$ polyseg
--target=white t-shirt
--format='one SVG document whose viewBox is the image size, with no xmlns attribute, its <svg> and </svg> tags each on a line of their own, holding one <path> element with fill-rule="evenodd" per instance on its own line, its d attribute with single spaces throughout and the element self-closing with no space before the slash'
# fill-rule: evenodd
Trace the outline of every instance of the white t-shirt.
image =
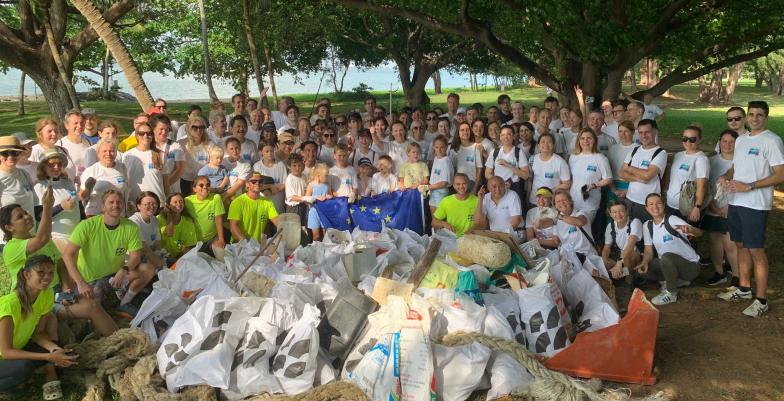
<svg viewBox="0 0 784 401">
<path fill-rule="evenodd" d="M 598 149 L 601 153 L 606 155 L 609 150 L 611 146 L 617 143 L 616 139 L 611 136 L 604 133 L 600 133 L 597 138 L 598 139 L 597 146 Z"/>
<path fill-rule="evenodd" d="M 499 147 L 497 157 L 494 157 L 496 150 L 489 152 L 485 167 L 493 170 L 493 175 L 501 177 L 505 181 L 517 182 L 521 179 L 512 170 L 498 163 L 502 160 L 505 160 L 508 164 L 518 168 L 524 169 L 528 168 L 528 155 L 521 149 L 513 146 L 509 152 L 505 152 L 503 147 Z"/>
<path fill-rule="evenodd" d="M 377 158 L 382 155 L 370 148 L 367 153 L 363 153 L 360 148 L 356 148 L 350 156 L 351 164 L 357 170 L 359 166 L 359 161 L 363 158 L 369 159 L 371 163 L 375 164 Z"/>
<path fill-rule="evenodd" d="M 324 163 L 331 167 L 335 164 L 334 155 L 335 147 L 329 147 L 320 145 L 317 151 L 317 160 L 322 163 Z"/>
<path fill-rule="evenodd" d="M 592 154 L 586 154 L 572 155 L 569 162 L 572 179 L 572 184 L 570 188 L 570 193 L 577 209 L 584 211 L 592 221 L 599 207 L 601 199 L 601 188 L 596 188 L 590 191 L 588 199 L 584 200 L 582 195 L 581 188 L 585 185 L 595 184 L 599 181 L 612 178 L 611 170 L 608 159 L 602 153 L 596 153 Z"/>
<path fill-rule="evenodd" d="M 619 125 L 617 121 L 612 121 L 614 122 L 607 123 L 602 127 L 602 131 L 614 139 L 616 143 L 620 143 L 619 130 Z"/>
<path fill-rule="evenodd" d="M 541 219 L 543 215 L 548 218 L 552 218 L 554 222 L 558 213 L 553 207 L 545 208 L 541 208 L 537 206 L 529 209 L 526 215 L 525 220 L 526 228 L 530 228 L 534 230 L 537 239 L 543 239 L 547 240 L 552 239 L 555 234 L 555 225 L 541 229 L 534 229 L 537 220 Z"/>
<path fill-rule="evenodd" d="M 566 155 L 572 155 L 576 144 L 576 140 L 578 135 L 568 127 L 564 127 L 558 132 L 563 138 L 566 145 Z"/>
<path fill-rule="evenodd" d="M 693 154 L 688 154 L 683 150 L 674 156 L 670 171 L 669 185 L 667 191 L 667 206 L 678 210 L 681 187 L 685 182 L 703 178 L 708 178 L 710 168 L 709 161 L 703 152 L 699 151 Z"/>
<path fill-rule="evenodd" d="M 35 216 L 34 211 L 34 206 L 37 202 L 34 190 L 34 185 L 30 176 L 23 170 L 17 168 L 10 173 L 0 170 L 0 207 L 12 204 L 18 204 L 32 216 Z"/>
<path fill-rule="evenodd" d="M 676 254 L 690 261 L 695 262 L 699 262 L 699 256 L 689 244 L 679 237 L 673 235 L 668 232 L 664 224 L 664 219 L 659 225 L 655 224 L 650 220 L 644 224 L 643 231 L 645 246 L 653 245 L 660 257 L 666 253 L 671 253 Z M 688 225 L 684 220 L 671 214 L 668 219 L 673 229 L 678 230 L 677 226 Z M 648 227 L 649 224 L 653 224 L 653 236 L 652 238 Z M 683 239 L 687 237 L 684 233 L 680 233 Z"/>
<path fill-rule="evenodd" d="M 180 141 L 180 145 L 185 157 L 185 163 L 181 179 L 188 181 L 192 181 L 196 178 L 198 171 L 208 163 L 209 159 L 209 151 L 210 147 L 215 145 L 209 141 L 200 146 L 196 146 L 190 151 L 188 150 L 187 143 L 187 139 L 184 140 Z"/>
<path fill-rule="evenodd" d="M 536 190 L 541 187 L 546 186 L 554 191 L 556 186 L 560 185 L 562 182 L 571 180 L 571 172 L 569 166 L 566 161 L 557 154 L 553 154 L 549 160 L 545 161 L 541 160 L 541 154 L 537 154 L 531 157 L 530 169 L 533 175 L 532 189 L 529 195 L 529 202 L 536 205 Z"/>
<path fill-rule="evenodd" d="M 241 160 L 252 165 L 260 160 L 258 148 L 257 143 L 247 138 L 242 143 L 240 149 L 240 154 Z M 231 137 L 223 138 L 223 144 L 222 146 L 225 150 L 225 144 L 226 140 Z"/>
<path fill-rule="evenodd" d="M 163 171 L 155 167 L 152 158 L 153 154 L 151 150 L 144 151 L 140 151 L 138 147 L 134 147 L 126 152 L 124 156 L 124 163 L 127 169 L 128 185 L 128 196 L 130 201 L 135 201 L 139 194 L 144 191 L 149 191 L 153 192 L 161 199 L 165 199 L 165 194 L 163 176 Z"/>
<path fill-rule="evenodd" d="M 548 133 L 552 134 L 555 139 L 555 149 L 554 153 L 561 155 L 566 155 L 566 151 L 568 146 L 566 142 L 565 137 L 559 132 L 551 129 Z M 538 142 L 540 135 L 538 126 L 536 126 L 533 138 L 534 143 L 539 143 Z M 537 144 L 535 153 L 539 153 L 539 148 Z"/>
<path fill-rule="evenodd" d="M 640 146 L 633 143 L 628 145 L 624 145 L 620 143 L 616 143 L 615 145 L 611 146 L 607 154 L 608 159 L 612 170 L 614 180 L 621 180 L 620 175 L 621 170 L 627 157 L 635 147 Z"/>
<path fill-rule="evenodd" d="M 85 168 L 86 168 L 98 162 L 98 157 L 97 153 L 98 143 L 96 143 L 88 148 L 85 152 L 84 158 Z M 122 162 L 123 153 L 119 151 L 116 151 L 115 161 Z"/>
<path fill-rule="evenodd" d="M 92 144 L 80 136 L 77 143 L 72 142 L 67 136 L 58 140 L 57 145 L 63 148 L 67 151 L 69 158 L 69 163 L 65 170 L 73 181 L 78 182 L 77 176 L 79 178 L 86 167 L 85 162 L 85 154 Z"/>
<path fill-rule="evenodd" d="M 709 159 L 710 163 L 709 186 L 709 194 L 715 194 L 716 185 L 718 178 L 726 173 L 733 165 L 731 159 L 729 160 L 722 158 L 720 154 L 716 154 Z M 721 208 L 725 207 L 732 198 L 733 194 L 725 191 L 725 197 L 724 202 L 720 203 L 717 202 L 717 206 Z M 710 212 L 710 209 L 706 209 L 707 214 L 716 215 Z M 707 201 L 712 201 L 712 199 L 708 199 Z"/>
<path fill-rule="evenodd" d="M 391 173 L 384 175 L 380 172 L 376 172 L 372 178 L 370 187 L 371 193 L 375 195 L 388 192 L 393 191 L 397 189 L 397 179 L 395 175 Z"/>
<path fill-rule="evenodd" d="M 553 119 L 549 125 L 549 129 L 552 131 L 557 131 L 564 127 L 563 121 L 559 118 L 560 119 Z"/>
<path fill-rule="evenodd" d="M 770 176 L 773 172 L 772 167 L 784 164 L 784 145 L 781 138 L 769 130 L 756 135 L 740 136 L 736 141 L 733 163 L 734 167 L 734 180 L 746 183 L 754 182 Z M 735 193 L 729 204 L 760 210 L 771 210 L 773 197 L 773 187 L 769 187 L 757 189 L 742 193 Z"/>
<path fill-rule="evenodd" d="M 160 243 L 161 237 L 158 219 L 154 216 L 151 217 L 149 223 L 144 221 L 140 213 L 138 211 L 128 218 L 139 227 L 140 237 L 141 241 L 151 248 L 156 248 Z"/>
<path fill-rule="evenodd" d="M 229 187 L 233 186 L 239 179 L 247 181 L 249 179 L 252 168 L 250 164 L 239 160 L 236 162 L 232 162 L 225 156 L 221 165 L 227 170 L 229 178 Z M 240 194 L 244 192 L 244 188 L 241 188 L 237 194 Z"/>
<path fill-rule="evenodd" d="M 489 222 L 489 230 L 497 232 L 513 233 L 516 227 L 512 227 L 511 220 L 514 216 L 522 217 L 522 211 L 519 196 L 513 191 L 507 190 L 497 204 L 493 201 L 490 193 L 485 194 L 483 199 L 482 210 Z M 524 227 L 524 221 L 521 220 L 520 227 Z"/>
<path fill-rule="evenodd" d="M 250 140 L 257 144 L 259 143 L 261 139 L 262 129 L 257 130 L 253 129 L 252 125 L 249 125 L 246 132 L 246 137 L 245 135 L 246 140 Z"/>
<path fill-rule="evenodd" d="M 451 185 L 454 173 L 451 157 L 446 156 L 439 158 L 435 158 L 430 171 L 429 182 L 432 185 L 441 182 L 446 182 Z"/>
<path fill-rule="evenodd" d="M 272 113 L 272 119 L 277 129 L 278 128 L 279 129 L 289 124 L 289 121 L 287 116 L 286 113 L 278 111 L 279 110 L 274 110 L 270 113 Z"/>
<path fill-rule="evenodd" d="M 185 162 L 185 155 L 183 150 L 178 142 L 168 141 L 165 145 L 157 147 L 164 161 L 164 165 L 162 170 L 162 173 L 167 175 L 172 173 L 176 167 L 176 162 Z M 170 186 L 170 193 L 175 193 L 181 191 L 179 180 L 178 180 Z"/>
<path fill-rule="evenodd" d="M 493 152 L 496 146 L 495 145 L 489 138 L 483 138 L 481 144 L 484 149 L 484 151 L 488 153 L 489 154 Z"/>
<path fill-rule="evenodd" d="M 295 206 L 301 203 L 301 201 L 296 201 L 292 200 L 292 196 L 305 196 L 307 184 L 304 178 L 295 176 L 293 174 L 289 174 L 286 178 L 285 185 L 285 204 L 291 206 Z"/>
<path fill-rule="evenodd" d="M 408 139 L 402 143 L 400 143 L 393 141 L 384 141 L 383 146 L 379 147 L 374 143 L 372 149 L 380 153 L 389 155 L 393 161 L 393 165 L 392 172 L 396 175 L 400 166 L 407 161 L 407 148 L 410 142 Z"/>
<path fill-rule="evenodd" d="M 627 199 L 641 205 L 645 205 L 645 198 L 652 193 L 661 193 L 661 182 L 667 163 L 667 152 L 663 150 L 659 152 L 655 159 L 652 160 L 653 155 L 659 147 L 655 146 L 648 149 L 643 149 L 641 145 L 632 158 L 633 149 L 624 160 L 624 164 L 628 164 L 631 160 L 631 166 L 646 170 L 652 166 L 658 167 L 659 171 L 657 176 L 655 176 L 648 182 L 631 181 L 626 195 Z"/>
<path fill-rule="evenodd" d="M 662 114 L 663 114 L 663 110 L 657 105 L 653 104 L 647 104 L 649 105 L 644 105 L 644 113 L 642 118 L 645 119 L 649 119 L 654 120 Z"/>
<path fill-rule="evenodd" d="M 341 167 L 334 166 L 329 169 L 330 186 L 335 196 L 349 196 L 356 188 L 358 184 L 357 175 L 355 169 L 351 166 L 341 168 Z"/>
<path fill-rule="evenodd" d="M 285 164 L 281 162 L 276 162 L 271 166 L 265 166 L 263 162 L 259 161 L 253 165 L 253 170 L 259 172 L 264 176 L 271 177 L 276 185 L 284 183 L 288 174 Z M 285 198 L 285 192 L 279 192 L 267 198 L 272 201 L 275 206 L 278 213 L 280 214 L 285 212 L 285 208 L 284 204 Z"/>
<path fill-rule="evenodd" d="M 411 140 L 412 144 L 414 142 L 420 145 L 420 152 L 419 161 L 426 162 L 431 161 L 433 156 L 432 149 L 431 150 L 432 143 L 424 139 L 419 141 Z"/>
<path fill-rule="evenodd" d="M 115 163 L 115 167 L 105 167 L 100 163 L 96 163 L 85 169 L 82 176 L 83 180 L 80 188 L 84 190 L 84 182 L 89 178 L 95 178 L 96 182 L 92 192 L 89 196 L 85 209 L 85 213 L 89 216 L 97 215 L 102 213 L 101 197 L 106 190 L 111 189 L 117 190 L 124 194 L 124 199 L 127 199 L 127 173 L 126 166 L 121 163 Z"/>
<path fill-rule="evenodd" d="M 62 202 L 71 198 L 75 200 L 73 207 L 69 210 L 64 209 L 59 213 L 53 216 L 52 221 L 52 235 L 62 239 L 66 239 L 81 220 L 79 205 L 79 201 L 74 183 L 69 179 L 61 179 L 55 180 L 48 180 L 35 184 L 34 190 L 37 198 L 37 205 L 41 204 L 41 200 L 48 186 L 52 185 L 54 198 L 54 206 L 59 206 Z"/>
<path fill-rule="evenodd" d="M 616 236 L 616 244 L 621 251 L 624 250 L 628 242 L 629 236 L 636 236 L 638 241 L 643 238 L 642 227 L 642 223 L 639 219 L 635 219 L 627 220 L 627 224 L 621 227 L 619 227 L 615 221 L 611 220 L 608 224 L 605 231 L 605 245 L 609 246 L 612 245 L 612 227 L 615 226 Z"/>
<path fill-rule="evenodd" d="M 590 224 L 583 226 L 582 230 L 578 227 L 569 224 L 560 218 L 556 225 L 556 236 L 560 239 L 561 245 L 580 253 L 595 255 L 597 254 L 596 250 L 591 243 L 592 239 L 590 229 Z M 581 216 L 588 217 L 585 213 L 579 210 L 576 210 L 570 215 L 574 217 Z"/>
<path fill-rule="evenodd" d="M 467 147 L 461 146 L 457 152 L 451 149 L 450 150 L 450 155 L 452 158 L 452 164 L 456 165 L 457 173 L 462 173 L 467 175 L 470 181 L 477 181 L 477 176 L 476 169 L 482 166 L 482 157 L 480 145 L 473 144 Z"/>
</svg>

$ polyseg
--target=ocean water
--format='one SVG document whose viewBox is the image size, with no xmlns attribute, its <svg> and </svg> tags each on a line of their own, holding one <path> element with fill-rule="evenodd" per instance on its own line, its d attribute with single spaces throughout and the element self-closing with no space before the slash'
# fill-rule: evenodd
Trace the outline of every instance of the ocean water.
<svg viewBox="0 0 784 401">
<path fill-rule="evenodd" d="M 154 98 L 162 97 L 168 100 L 204 99 L 209 97 L 206 85 L 201 83 L 190 77 L 177 78 L 156 73 L 144 73 L 143 77 Z M 346 76 L 343 88 L 347 92 L 363 83 L 377 91 L 402 90 L 397 69 L 391 66 L 383 66 L 362 71 L 352 66 Z M 276 77 L 276 87 L 278 94 L 317 93 L 321 81 L 320 93 L 329 93 L 334 91 L 327 73 L 322 80 L 322 73 L 296 76 L 288 74 Z M 21 71 L 13 70 L 0 75 L 0 96 L 17 96 Z M 469 87 L 468 74 L 453 74 L 442 70 L 442 86 L 452 88 Z M 236 92 L 229 82 L 218 80 L 212 80 L 219 98 L 229 98 Z M 29 76 L 24 87 L 27 96 L 42 93 Z M 122 91 L 132 94 L 123 74 L 117 74 L 111 78 L 116 80 Z M 251 80 L 248 85 L 252 95 L 257 97 L 258 93 L 255 80 Z M 76 85 L 77 92 L 87 91 L 89 86 L 81 82 Z M 85 74 L 91 79 L 98 81 L 96 74 Z M 431 79 L 426 86 L 432 90 L 433 84 Z"/>
</svg>

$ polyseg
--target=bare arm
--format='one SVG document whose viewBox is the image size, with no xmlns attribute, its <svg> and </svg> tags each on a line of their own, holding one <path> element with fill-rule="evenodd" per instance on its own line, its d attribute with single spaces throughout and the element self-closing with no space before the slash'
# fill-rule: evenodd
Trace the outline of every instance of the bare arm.
<svg viewBox="0 0 784 401">
<path fill-rule="evenodd" d="M 43 210 L 41 214 L 41 218 L 36 235 L 27 242 L 26 249 L 26 254 L 31 255 L 42 248 L 51 240 L 52 220 L 52 212 L 54 200 L 53 191 L 52 187 L 50 185 L 44 193 L 42 197 L 42 202 Z"/>
<path fill-rule="evenodd" d="M 232 237 L 235 241 L 239 241 L 247 239 L 246 238 L 242 231 L 240 226 L 240 222 L 237 220 L 231 220 L 230 218 L 229 223 L 229 227 Z"/>
</svg>

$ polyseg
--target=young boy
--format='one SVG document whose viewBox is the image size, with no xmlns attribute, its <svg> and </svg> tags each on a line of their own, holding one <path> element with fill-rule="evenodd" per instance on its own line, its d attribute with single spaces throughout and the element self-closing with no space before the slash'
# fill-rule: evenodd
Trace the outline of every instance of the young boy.
<svg viewBox="0 0 784 401">
<path fill-rule="evenodd" d="M 366 158 L 361 158 L 359 161 L 359 175 L 358 179 L 357 192 L 358 196 L 362 197 L 371 195 L 371 185 L 373 174 L 375 173 L 375 169 L 370 159 Z"/>
<path fill-rule="evenodd" d="M 337 144 L 334 148 L 334 159 L 335 165 L 329 169 L 330 180 L 330 184 L 335 197 L 348 196 L 350 201 L 354 199 L 356 189 L 358 181 L 356 171 L 352 166 L 348 165 L 348 152 L 347 145 L 343 144 Z"/>
<path fill-rule="evenodd" d="M 427 185 L 429 181 L 429 173 L 427 164 L 419 160 L 422 154 L 420 145 L 414 141 L 407 146 L 407 162 L 400 166 L 398 176 L 398 186 L 402 189 L 415 189 L 420 185 Z"/>
<path fill-rule="evenodd" d="M 357 146 L 351 154 L 351 164 L 358 169 L 360 160 L 367 158 L 372 165 L 380 155 L 375 151 L 370 148 L 373 142 L 371 133 L 369 129 L 363 128 L 359 130 L 358 137 Z"/>
<path fill-rule="evenodd" d="M 227 170 L 222 164 L 224 153 L 223 149 L 218 146 L 212 146 L 209 151 L 209 157 L 208 164 L 200 169 L 197 174 L 200 176 L 205 176 L 209 177 L 211 189 L 221 194 L 228 187 L 230 180 Z"/>
<path fill-rule="evenodd" d="M 303 177 L 304 163 L 302 156 L 295 154 L 290 154 L 287 161 L 287 166 L 290 172 L 286 178 L 285 183 L 285 204 L 287 213 L 293 213 L 298 214 L 303 230 L 307 223 L 308 210 L 309 208 L 307 202 L 304 201 L 305 192 L 307 187 L 307 183 Z"/>
<path fill-rule="evenodd" d="M 393 166 L 394 164 L 390 156 L 384 155 L 379 157 L 379 161 L 377 162 L 378 172 L 373 175 L 371 182 L 371 195 L 377 195 L 383 193 L 394 191 L 398 189 L 398 181 L 392 173 Z"/>
</svg>

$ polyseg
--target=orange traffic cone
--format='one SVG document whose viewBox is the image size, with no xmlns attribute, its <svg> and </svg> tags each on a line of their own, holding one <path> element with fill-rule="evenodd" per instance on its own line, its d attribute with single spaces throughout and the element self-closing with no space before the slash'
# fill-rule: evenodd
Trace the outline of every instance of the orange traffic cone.
<svg viewBox="0 0 784 401">
<path fill-rule="evenodd" d="M 616 325 L 593 332 L 586 332 L 578 334 L 573 344 L 546 361 L 547 368 L 573 376 L 587 378 L 598 378 L 611 381 L 651 385 L 657 381 L 653 373 L 653 362 L 659 316 L 659 312 L 646 298 L 641 290 L 635 289 L 630 301 L 626 316 Z"/>
</svg>

